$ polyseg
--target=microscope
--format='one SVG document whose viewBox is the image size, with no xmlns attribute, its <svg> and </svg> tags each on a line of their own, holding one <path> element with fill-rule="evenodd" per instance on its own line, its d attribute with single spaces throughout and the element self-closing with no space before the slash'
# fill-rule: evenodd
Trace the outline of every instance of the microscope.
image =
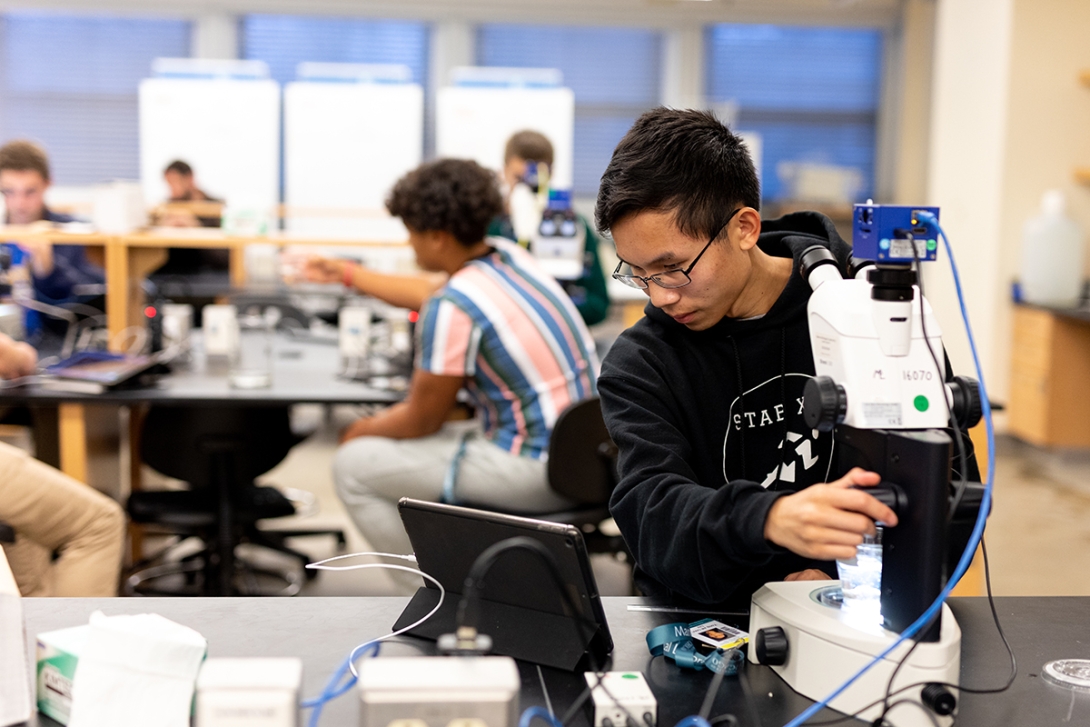
<svg viewBox="0 0 1090 727">
<path fill-rule="evenodd" d="M 883 528 L 879 619 L 867 622 L 844 606 L 839 581 L 773 582 L 762 587 L 752 597 L 749 657 L 772 668 L 797 692 L 815 700 L 824 699 L 893 644 L 901 633 L 927 611 L 947 583 L 949 548 L 956 561 L 965 545 L 965 524 L 975 522 L 984 490 L 980 483 L 952 482 L 951 465 L 963 470 L 952 436 L 951 419 L 964 431 L 982 418 L 978 382 L 963 376 L 947 379 L 940 327 L 919 287 L 913 263 L 936 260 L 938 234 L 920 220 L 921 211 L 938 217 L 938 208 L 867 204 L 854 205 L 853 266 L 846 279 L 829 249 L 816 245 L 803 253 L 801 271 L 813 289 L 807 311 L 816 375 L 805 387 L 803 406 L 808 427 L 834 433 L 834 479 L 857 466 L 881 475 L 881 484 L 863 489 L 897 512 L 898 526 Z M 889 719 L 899 727 L 952 725 L 957 699 L 945 685 L 959 684 L 961 631 L 948 606 L 943 604 L 940 612 L 911 639 L 907 639 L 828 703 L 833 709 L 871 722 L 883 712 L 882 699 L 893 674 L 892 691 L 915 684 L 891 701 L 910 699 L 921 707 L 900 709 Z"/>
<path fill-rule="evenodd" d="M 530 250 L 544 270 L 559 281 L 571 281 L 581 277 L 584 269 L 586 231 L 578 219 L 573 207 L 570 190 L 552 189 L 549 184 L 550 177 L 548 165 L 528 160 L 525 174 L 510 192 L 509 210 L 516 239 Z"/>
</svg>

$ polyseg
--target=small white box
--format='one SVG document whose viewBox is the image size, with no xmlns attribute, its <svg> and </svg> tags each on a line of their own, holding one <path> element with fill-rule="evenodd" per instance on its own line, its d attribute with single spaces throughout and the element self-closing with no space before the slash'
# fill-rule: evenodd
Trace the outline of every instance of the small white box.
<svg viewBox="0 0 1090 727">
<path fill-rule="evenodd" d="M 296 658 L 217 658 L 204 661 L 196 683 L 196 727 L 299 727 L 299 698 L 302 680 L 302 661 Z"/>
<path fill-rule="evenodd" d="M 476 720 L 489 727 L 513 727 L 517 722 L 516 713 L 520 684 L 518 669 L 513 659 L 503 656 L 474 656 L 470 657 L 390 657 L 364 660 L 359 667 L 360 727 L 385 727 L 396 720 L 412 720 L 422 722 L 429 727 L 445 727 L 454 720 Z"/>
<path fill-rule="evenodd" d="M 360 306 L 343 307 L 339 312 L 338 320 L 339 326 L 339 346 L 342 360 L 365 360 L 369 351 L 372 311 L 370 307 Z"/>
<path fill-rule="evenodd" d="M 657 702 L 642 673 L 612 671 L 602 674 L 600 685 L 594 672 L 588 672 L 584 674 L 588 687 L 593 688 L 592 695 L 594 707 L 594 727 L 603 727 L 605 720 L 609 720 L 614 727 L 626 727 L 626 709 L 641 727 L 653 727 L 657 722 Z"/>
<path fill-rule="evenodd" d="M 206 305 L 202 310 L 202 326 L 205 355 L 215 357 L 229 357 L 233 355 L 239 346 L 239 328 L 237 318 L 237 309 L 232 305 Z"/>
</svg>

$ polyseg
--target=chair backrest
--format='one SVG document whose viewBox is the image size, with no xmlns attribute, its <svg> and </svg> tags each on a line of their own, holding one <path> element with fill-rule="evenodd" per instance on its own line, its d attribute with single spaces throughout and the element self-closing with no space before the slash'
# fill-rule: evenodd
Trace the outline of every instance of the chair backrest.
<svg viewBox="0 0 1090 727">
<path fill-rule="evenodd" d="M 145 419 L 141 439 L 141 456 L 144 462 L 162 474 L 189 482 L 194 487 L 210 486 L 215 475 L 215 458 L 231 462 L 230 479 L 240 483 L 249 483 L 281 462 L 299 440 L 291 433 L 288 407 L 249 408 L 215 407 L 152 406 Z"/>
<path fill-rule="evenodd" d="M 547 469 L 548 482 L 552 490 L 578 503 L 586 505 L 606 505 L 617 481 L 616 468 L 617 449 L 610 437 L 603 420 L 599 398 L 593 397 L 570 405 L 558 418 L 551 436 Z"/>
</svg>

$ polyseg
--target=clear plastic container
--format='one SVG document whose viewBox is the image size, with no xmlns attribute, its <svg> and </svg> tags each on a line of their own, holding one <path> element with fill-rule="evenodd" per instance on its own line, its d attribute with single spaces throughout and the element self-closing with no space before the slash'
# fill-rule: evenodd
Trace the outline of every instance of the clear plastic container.
<svg viewBox="0 0 1090 727">
<path fill-rule="evenodd" d="M 239 320 L 239 339 L 238 346 L 231 360 L 229 375 L 230 387 L 241 389 L 255 389 L 271 387 L 272 381 L 276 324 L 280 316 L 278 309 L 270 307 L 263 314 L 255 312 L 241 316 Z"/>
<path fill-rule="evenodd" d="M 1061 191 L 1051 190 L 1043 195 L 1040 214 L 1024 223 L 1020 279 L 1023 300 L 1029 303 L 1074 308 L 1079 302 L 1083 279 L 1084 241 L 1082 232 L 1076 223 L 1065 215 L 1065 200 Z"/>
</svg>

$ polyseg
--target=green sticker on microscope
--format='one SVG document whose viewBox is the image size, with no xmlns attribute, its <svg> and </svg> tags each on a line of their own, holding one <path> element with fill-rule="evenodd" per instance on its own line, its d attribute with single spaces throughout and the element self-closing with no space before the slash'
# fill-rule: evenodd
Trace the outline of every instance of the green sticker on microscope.
<svg viewBox="0 0 1090 727">
<path fill-rule="evenodd" d="M 913 403 L 916 409 L 920 412 L 926 412 L 929 408 L 929 401 L 925 395 L 919 395 L 914 399 Z"/>
</svg>

